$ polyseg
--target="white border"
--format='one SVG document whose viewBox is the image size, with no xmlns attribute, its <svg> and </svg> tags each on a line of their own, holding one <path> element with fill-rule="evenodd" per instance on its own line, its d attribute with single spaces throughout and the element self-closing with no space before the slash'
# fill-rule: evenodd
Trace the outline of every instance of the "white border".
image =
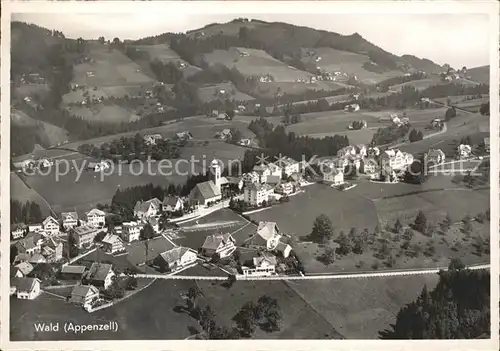
<svg viewBox="0 0 500 351">
<path fill-rule="evenodd" d="M 190 1 L 178 2 L 163 1 L 159 2 L 106 1 L 90 2 L 54 2 L 46 1 L 16 2 L 2 1 L 1 35 L 1 74 L 2 87 L 1 96 L 2 105 L 1 138 L 1 189 L 2 200 L 1 225 L 3 238 L 1 254 L 1 331 L 2 349 L 16 349 L 20 350 L 39 349 L 49 350 L 74 349 L 105 349 L 138 350 L 146 348 L 152 350 L 177 350 L 181 349 L 212 350 L 222 349 L 255 350 L 314 350 L 327 349 L 412 350 L 417 349 L 438 350 L 499 350 L 499 244 L 498 240 L 499 228 L 499 132 L 499 42 L 499 5 L 497 1 L 489 1 L 424 1 L 406 2 L 378 1 L 269 1 L 261 2 L 251 1 L 235 2 L 213 1 L 194 2 Z M 14 12 L 47 13 L 147 13 L 151 11 L 165 13 L 165 21 L 174 14 L 245 13 L 250 14 L 271 13 L 290 14 L 294 13 L 307 14 L 319 13 L 345 14 L 349 13 L 364 14 L 379 14 L 408 13 L 412 14 L 445 13 L 451 14 L 476 13 L 489 14 L 491 27 L 490 82 L 490 93 L 491 115 L 490 123 L 491 139 L 491 215 L 498 220 L 491 220 L 491 338 L 484 340 L 459 340 L 447 341 L 441 340 L 403 341 L 369 340 L 360 341 L 348 340 L 284 340 L 262 341 L 250 340 L 228 341 L 152 341 L 148 340 L 132 341 L 75 341 L 43 342 L 9 342 L 9 261 L 10 175 L 9 170 L 10 138 L 10 113 L 9 109 L 10 93 L 10 14 Z M 457 41 L 457 45 L 467 45 Z"/>
</svg>

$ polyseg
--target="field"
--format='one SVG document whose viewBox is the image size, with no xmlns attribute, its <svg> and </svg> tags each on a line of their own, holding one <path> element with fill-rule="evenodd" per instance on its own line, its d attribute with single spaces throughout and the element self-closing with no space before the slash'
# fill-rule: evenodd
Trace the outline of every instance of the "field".
<svg viewBox="0 0 500 351">
<path fill-rule="evenodd" d="M 389 78 L 402 75 L 402 71 L 391 71 L 380 74 L 369 71 L 363 68 L 363 64 L 370 61 L 368 56 L 345 51 L 337 50 L 330 48 L 323 47 L 319 48 L 305 50 L 302 60 L 304 63 L 313 65 L 329 72 L 341 71 L 350 75 L 355 75 L 362 83 L 369 84 L 376 84 L 379 82 Z M 305 54 L 309 51 L 314 51 L 316 55 L 310 56 Z M 315 60 L 320 57 L 319 61 Z"/>
<path fill-rule="evenodd" d="M 16 110 L 12 110 L 11 117 L 11 124 L 18 126 L 27 126 L 31 127 L 35 126 L 38 128 L 39 134 L 43 142 L 47 145 L 55 145 L 63 143 L 68 141 L 69 137 L 69 133 L 64 129 L 54 125 L 44 122 L 36 120 L 21 111 Z"/>
<path fill-rule="evenodd" d="M 250 96 L 237 90 L 233 83 L 222 83 L 198 88 L 198 95 L 200 100 L 204 102 L 209 102 L 214 100 L 223 99 L 227 99 L 239 101 L 245 101 L 254 100 L 253 96 Z M 219 93 L 222 89 L 225 93 Z"/>
<path fill-rule="evenodd" d="M 277 93 L 296 94 L 303 94 L 309 90 L 317 90 L 334 91 L 338 90 L 342 88 L 349 88 L 350 86 L 339 82 L 327 81 L 321 81 L 314 83 L 283 82 L 270 82 L 258 83 L 256 88 L 254 89 L 252 93 L 259 96 L 264 97 L 270 98 L 275 97 Z"/>
<path fill-rule="evenodd" d="M 179 67 L 182 71 L 185 77 L 188 77 L 202 70 L 199 67 L 190 65 L 189 63 L 181 59 L 179 55 L 174 51 L 166 44 L 158 44 L 156 45 L 140 45 L 134 46 L 137 50 L 147 52 L 151 60 L 157 60 L 165 64 L 168 63 L 172 63 L 178 65 L 182 63 L 188 66 L 181 68 Z"/>
<path fill-rule="evenodd" d="M 231 48 L 228 50 L 214 50 L 213 52 L 205 54 L 203 60 L 209 65 L 221 64 L 231 69 L 234 67 L 242 74 L 246 76 L 260 76 L 270 74 L 276 82 L 294 82 L 298 79 L 307 79 L 313 75 L 307 72 L 301 71 L 296 68 L 289 66 L 282 62 L 275 59 L 262 50 L 242 48 Z M 246 52 L 250 56 L 240 56 L 240 52 Z"/>
<path fill-rule="evenodd" d="M 403 305 L 412 301 L 419 295 L 425 284 L 430 291 L 434 288 L 438 280 L 438 275 L 415 275 L 417 276 L 346 279 L 296 281 L 288 283 L 289 287 L 299 294 L 307 303 L 327 320 L 340 333 L 347 339 L 378 339 L 378 332 L 387 328 L 396 321 L 396 314 Z"/>
<path fill-rule="evenodd" d="M 135 121 L 140 119 L 140 116 L 129 110 L 125 108 L 118 105 L 107 105 L 99 104 L 89 108 L 85 107 L 69 107 L 68 111 L 73 115 L 92 122 L 102 122 L 104 121 L 110 123 L 127 123 Z"/>
<path fill-rule="evenodd" d="M 480 66 L 482 67 L 477 67 L 468 69 L 467 73 L 471 78 L 471 80 L 481 83 L 485 84 L 489 84 L 490 82 L 490 71 L 489 66 Z"/>
<path fill-rule="evenodd" d="M 411 81 L 400 84 L 394 85 L 389 88 L 392 91 L 396 92 L 400 92 L 401 91 L 403 87 L 411 86 L 420 91 L 434 85 L 443 84 L 440 80 L 438 76 L 433 78 L 428 78 Z"/>
<path fill-rule="evenodd" d="M 38 193 L 32 189 L 27 186 L 19 177 L 19 176 L 12 172 L 10 175 L 10 187 L 11 197 L 13 200 L 17 200 L 23 203 L 27 201 L 33 201 L 37 203 L 40 207 L 44 216 L 50 214 L 50 210 L 46 203 Z"/>
<path fill-rule="evenodd" d="M 142 73 L 139 66 L 118 50 L 109 49 L 108 45 L 102 45 L 95 42 L 88 42 L 87 45 L 90 52 L 90 57 L 95 61 L 78 64 L 74 68 L 74 77 L 71 84 L 76 84 L 94 87 L 119 86 L 134 86 L 152 83 L 154 80 L 150 77 Z M 87 75 L 88 72 L 93 72 L 92 76 Z"/>
<path fill-rule="evenodd" d="M 50 90 L 48 84 L 41 84 L 32 83 L 28 84 L 23 84 L 15 88 L 15 94 L 18 95 L 23 98 L 26 97 L 33 97 L 37 95 L 38 95 L 43 99 L 44 95 L 48 94 Z"/>
</svg>

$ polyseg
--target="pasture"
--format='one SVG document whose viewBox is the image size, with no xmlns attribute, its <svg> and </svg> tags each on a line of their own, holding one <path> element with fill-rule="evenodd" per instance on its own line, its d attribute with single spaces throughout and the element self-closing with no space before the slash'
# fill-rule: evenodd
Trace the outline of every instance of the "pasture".
<svg viewBox="0 0 500 351">
<path fill-rule="evenodd" d="M 377 73 L 366 70 L 362 65 L 370 61 L 370 58 L 365 55 L 344 51 L 334 49 L 325 47 L 317 48 L 305 50 L 302 59 L 304 63 L 313 65 L 329 72 L 333 72 L 338 71 L 357 76 L 358 80 L 366 84 L 376 84 L 389 78 L 402 75 L 402 71 L 389 71 L 382 74 Z M 306 55 L 308 51 L 315 51 L 313 56 Z"/>
<path fill-rule="evenodd" d="M 131 60 L 118 50 L 112 49 L 106 44 L 101 44 L 94 42 L 86 43 L 93 62 L 87 62 L 75 65 L 73 71 L 74 77 L 71 83 L 76 84 L 94 87 L 119 86 L 134 86 L 151 83 L 155 80 L 141 72 L 140 66 Z"/>
<path fill-rule="evenodd" d="M 19 96 L 23 98 L 26 97 L 30 97 L 39 96 L 42 98 L 50 92 L 50 88 L 48 84 L 27 83 L 29 84 L 22 84 L 16 87 L 12 95 L 14 95 L 14 93 Z"/>
<path fill-rule="evenodd" d="M 411 86 L 420 91 L 427 89 L 429 87 L 435 85 L 444 84 L 447 82 L 441 82 L 439 76 L 436 76 L 436 77 L 420 79 L 407 82 L 390 86 L 389 90 L 396 92 L 400 92 L 403 88 L 403 87 L 407 87 Z"/>
<path fill-rule="evenodd" d="M 63 143 L 69 141 L 69 133 L 64 129 L 54 125 L 41 121 L 35 119 L 29 116 L 25 113 L 21 111 L 12 109 L 11 116 L 11 124 L 18 126 L 26 126 L 32 127 L 36 126 L 42 141 L 47 145 L 55 145 Z"/>
<path fill-rule="evenodd" d="M 239 101 L 247 101 L 254 100 L 253 96 L 248 95 L 237 90 L 233 83 L 229 82 L 230 83 L 223 83 L 201 87 L 198 90 L 198 96 L 201 101 L 205 102 L 209 102 L 214 100 L 223 99 L 227 99 Z"/>
<path fill-rule="evenodd" d="M 276 82 L 294 82 L 298 79 L 308 79 L 312 74 L 287 65 L 284 63 L 275 59 L 264 51 L 255 49 L 239 48 L 232 47 L 228 50 L 216 50 L 203 56 L 203 60 L 209 65 L 222 64 L 230 69 L 234 67 L 245 76 L 262 76 L 269 74 L 273 77 Z M 249 56 L 241 56 L 246 52 Z"/>
<path fill-rule="evenodd" d="M 140 116 L 129 110 L 121 106 L 117 105 L 98 104 L 90 107 L 67 107 L 68 111 L 73 115 L 92 122 L 97 122 L 118 123 L 116 124 L 125 123 L 129 123 L 140 119 Z"/>
<path fill-rule="evenodd" d="M 301 83 L 293 81 L 277 81 L 273 82 L 259 82 L 254 90 L 253 89 L 253 94 L 263 97 L 271 98 L 275 97 L 278 93 L 283 94 L 303 94 L 310 90 L 316 91 L 317 90 L 334 91 L 338 90 L 342 88 L 348 88 L 352 86 L 350 86 L 339 82 L 327 81 L 319 81 L 315 83 Z"/>
<path fill-rule="evenodd" d="M 479 67 L 471 68 L 467 70 L 467 75 L 471 76 L 471 80 L 479 83 L 488 84 L 490 83 L 490 71 L 489 66 L 483 66 Z"/>
<path fill-rule="evenodd" d="M 39 205 L 41 209 L 43 215 L 45 216 L 50 214 L 50 208 L 41 196 L 34 190 L 26 185 L 16 173 L 12 172 L 10 174 L 10 185 L 11 199 L 20 201 L 22 203 L 29 201 L 33 201 Z"/>
</svg>

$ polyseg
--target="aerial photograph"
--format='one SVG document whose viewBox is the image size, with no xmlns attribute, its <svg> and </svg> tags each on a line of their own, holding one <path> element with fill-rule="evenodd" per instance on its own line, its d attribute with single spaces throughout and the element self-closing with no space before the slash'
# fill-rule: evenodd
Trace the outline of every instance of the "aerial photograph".
<svg viewBox="0 0 500 351">
<path fill-rule="evenodd" d="M 490 339 L 490 16 L 479 14 L 297 14 L 221 13 L 187 16 L 84 13 L 13 13 L 11 17 L 10 256 L 9 341 L 293 339 Z"/>
</svg>

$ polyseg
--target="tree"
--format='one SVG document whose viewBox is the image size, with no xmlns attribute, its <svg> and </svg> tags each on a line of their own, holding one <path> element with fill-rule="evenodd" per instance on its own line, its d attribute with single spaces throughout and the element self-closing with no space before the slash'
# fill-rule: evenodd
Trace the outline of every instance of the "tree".
<svg viewBox="0 0 500 351">
<path fill-rule="evenodd" d="M 394 228 L 394 232 L 398 234 L 403 230 L 403 226 L 401 222 L 398 217 L 395 223 Z"/>
<path fill-rule="evenodd" d="M 227 111 L 226 109 L 226 114 L 229 120 L 233 120 L 235 116 L 235 114 L 234 109 L 228 109 Z"/>
<path fill-rule="evenodd" d="M 67 252 L 67 256 L 68 260 L 78 255 L 78 249 L 76 245 L 76 240 L 72 232 L 68 235 L 68 239 L 66 247 Z"/>
<path fill-rule="evenodd" d="M 442 231 L 445 233 L 450 229 L 452 222 L 451 218 L 448 213 L 442 222 L 441 222 L 440 226 Z"/>
<path fill-rule="evenodd" d="M 412 229 L 411 228 L 407 228 L 404 232 L 403 237 L 403 239 L 407 241 L 411 241 L 414 235 L 414 233 Z"/>
<path fill-rule="evenodd" d="M 197 305 L 197 299 L 200 297 L 204 296 L 204 295 L 203 291 L 199 288 L 197 284 L 190 288 L 189 289 L 186 295 L 186 299 L 187 309 L 192 312 L 196 309 Z"/>
<path fill-rule="evenodd" d="M 456 270 L 460 270 L 465 269 L 465 265 L 464 264 L 461 260 L 460 258 L 452 258 L 450 261 L 448 268 L 448 270 L 452 270 L 450 271 Z"/>
<path fill-rule="evenodd" d="M 414 225 L 415 230 L 416 230 L 422 233 L 425 233 L 427 228 L 427 219 L 425 215 L 422 211 L 419 211 L 419 212 L 415 220 Z"/>
<path fill-rule="evenodd" d="M 352 241 L 348 238 L 343 231 L 341 231 L 338 237 L 335 241 L 339 244 L 339 247 L 338 252 L 342 255 L 346 255 L 353 251 L 353 245 Z"/>
<path fill-rule="evenodd" d="M 144 227 L 142 229 L 140 233 L 140 239 L 143 240 L 147 240 L 151 239 L 155 237 L 155 233 L 153 228 L 150 223 L 146 223 Z"/>
<path fill-rule="evenodd" d="M 257 325 L 257 314 L 256 316 L 257 306 L 251 301 L 244 304 L 237 314 L 233 317 L 233 321 L 236 323 L 237 329 L 242 337 L 251 337 L 255 330 Z"/>
<path fill-rule="evenodd" d="M 446 112 L 445 115 L 445 120 L 448 121 L 453 118 L 456 117 L 456 111 L 455 107 L 449 107 Z"/>
<path fill-rule="evenodd" d="M 315 220 L 313 224 L 313 228 L 311 233 L 311 237 L 313 241 L 322 243 L 326 242 L 332 238 L 333 234 L 333 227 L 330 218 L 324 214 L 320 214 Z"/>
<path fill-rule="evenodd" d="M 263 295 L 258 299 L 257 304 L 257 317 L 260 317 L 260 325 L 262 329 L 268 332 L 272 332 L 279 331 L 282 318 L 282 314 L 281 309 L 278 303 L 277 299 L 270 297 L 267 295 Z"/>
<path fill-rule="evenodd" d="M 488 102 L 483 104 L 482 104 L 479 111 L 481 115 L 490 115 L 490 103 Z"/>
</svg>

